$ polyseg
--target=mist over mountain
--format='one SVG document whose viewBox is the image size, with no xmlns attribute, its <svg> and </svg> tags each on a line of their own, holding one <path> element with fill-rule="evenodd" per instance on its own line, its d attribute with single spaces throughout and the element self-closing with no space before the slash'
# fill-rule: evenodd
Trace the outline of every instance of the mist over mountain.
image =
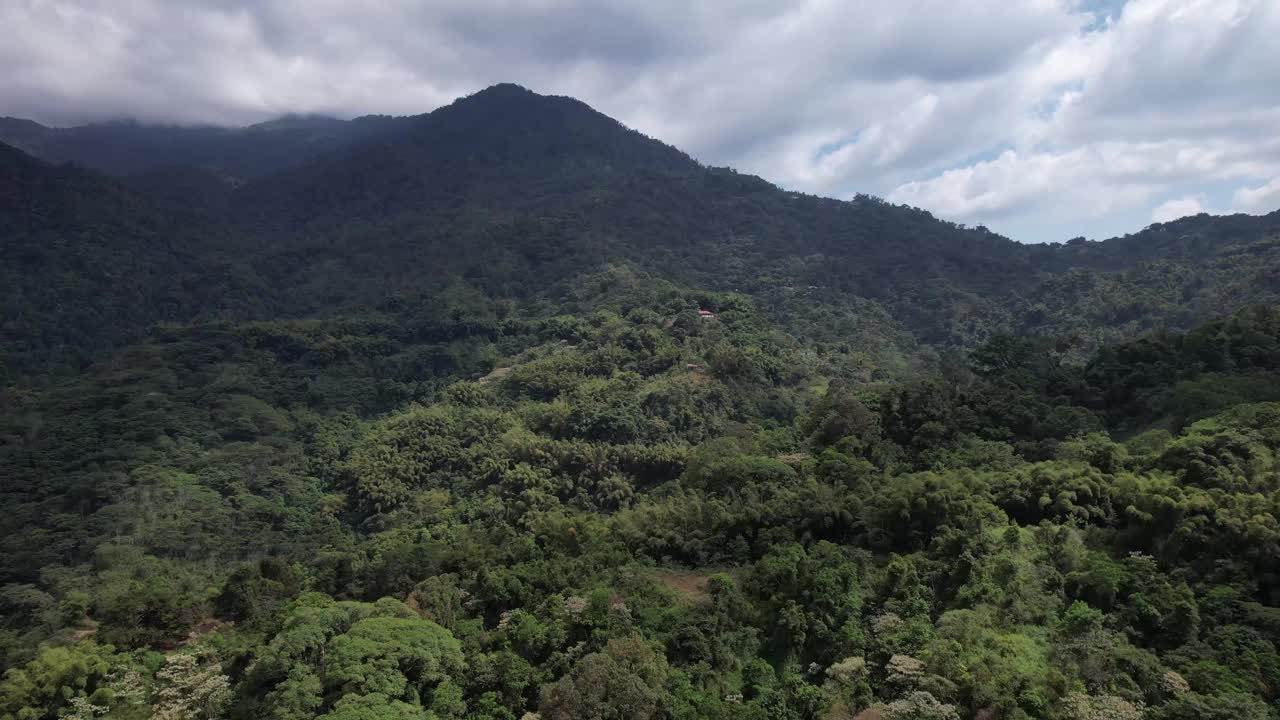
<svg viewBox="0 0 1280 720">
<path fill-rule="evenodd" d="M 246 128 L 156 127 L 124 122 L 55 129 L 12 117 L 0 120 L 0 481 L 0 718 L 402 718 L 795 718 L 1276 719 L 1280 674 L 1280 214 L 1187 217 L 1108 240 L 1031 245 L 864 194 L 845 201 L 787 191 L 755 176 L 706 165 L 577 101 L 502 83 L 416 117 L 289 116 Z"/>
</svg>

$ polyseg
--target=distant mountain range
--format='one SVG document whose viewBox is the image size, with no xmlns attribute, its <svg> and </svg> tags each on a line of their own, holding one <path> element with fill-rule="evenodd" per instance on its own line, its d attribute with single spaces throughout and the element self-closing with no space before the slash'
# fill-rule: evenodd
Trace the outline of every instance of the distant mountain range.
<svg viewBox="0 0 1280 720">
<path fill-rule="evenodd" d="M 145 334 L 152 324 L 328 315 L 454 280 L 516 302 L 553 300 L 561 282 L 604 265 L 623 263 L 689 287 L 749 294 L 790 333 L 861 349 L 871 370 L 907 366 L 946 347 L 970 347 L 999 330 L 1076 335 L 1094 343 L 1160 327 L 1182 328 L 1280 295 L 1280 216 L 1191 217 L 1104 242 L 1027 245 L 864 195 L 845 202 L 788 192 L 754 176 L 701 165 L 678 150 L 627 128 L 572 98 L 542 96 L 515 85 L 497 85 L 422 116 L 354 119 L 294 116 L 239 129 L 108 123 L 56 130 L 17 118 L 0 121 L 5 186 L 0 215 L 4 235 L 5 363 L 13 372 L 56 355 L 73 367 Z"/>
<path fill-rule="evenodd" d="M 69 162 L 104 173 L 122 176 L 158 169 L 181 166 L 210 167 L 235 176 L 255 177 L 310 160 L 318 155 L 403 125 L 408 119 L 383 116 L 368 116 L 345 121 L 330 117 L 292 115 L 242 128 L 207 126 L 152 126 L 130 121 L 105 122 L 66 128 L 51 128 L 27 119 L 0 117 L 0 141 L 52 162 Z"/>
</svg>

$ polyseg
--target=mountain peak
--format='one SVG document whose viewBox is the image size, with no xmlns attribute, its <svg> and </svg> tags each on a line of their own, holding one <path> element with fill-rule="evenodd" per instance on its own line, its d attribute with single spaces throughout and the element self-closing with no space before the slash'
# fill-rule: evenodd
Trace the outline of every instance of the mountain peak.
<svg viewBox="0 0 1280 720">
<path fill-rule="evenodd" d="M 473 98 L 482 96 L 487 97 L 545 97 L 519 84 L 508 82 L 502 82 L 487 87 L 467 97 Z"/>
<path fill-rule="evenodd" d="M 286 222 L 335 212 L 338 207 L 347 215 L 382 216 L 395 212 L 419 212 L 425 204 L 478 194 L 489 198 L 525 196 L 534 185 L 552 185 L 562 194 L 599 186 L 605 179 L 650 172 L 682 174 L 699 171 L 700 165 L 683 152 L 631 129 L 574 98 L 542 95 L 515 84 L 503 83 L 489 87 L 425 114 L 408 118 L 404 126 L 276 175 L 259 178 L 245 194 L 266 205 L 287 206 L 293 209 Z"/>
<path fill-rule="evenodd" d="M 541 94 L 518 84 L 505 82 L 492 85 L 469 95 L 463 96 L 429 114 L 436 115 L 448 110 L 473 110 L 479 112 L 494 112 L 503 113 L 508 120 L 517 119 L 524 113 L 533 112 L 535 108 L 559 107 L 564 111 L 571 109 L 605 117 L 583 102 L 573 97 Z"/>
<path fill-rule="evenodd" d="M 568 157 L 591 157 L 615 168 L 648 168 L 687 169 L 697 165 L 690 157 L 677 149 L 634 130 L 573 97 L 540 94 L 515 83 L 498 83 L 458 100 L 421 117 L 416 129 L 419 140 L 432 146 L 434 156 L 448 156 L 450 147 L 467 153 L 497 151 L 496 155 L 505 159 L 516 157 L 551 162 Z"/>
</svg>

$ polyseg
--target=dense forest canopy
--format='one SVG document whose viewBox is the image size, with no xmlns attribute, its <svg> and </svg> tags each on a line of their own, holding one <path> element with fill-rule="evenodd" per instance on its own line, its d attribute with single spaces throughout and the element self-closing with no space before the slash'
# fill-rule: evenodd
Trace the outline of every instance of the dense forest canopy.
<svg viewBox="0 0 1280 720">
<path fill-rule="evenodd" d="M 1280 248 L 1280 216 L 1195 216 L 1113 240 L 1030 246 L 865 196 L 840 201 L 785 192 L 760 179 L 703 165 L 576 102 L 500 85 L 416 118 L 296 118 L 241 130 L 111 125 L 55 130 L 11 119 L 0 122 L 0 147 L 0 494 L 0 718 L 653 719 L 1280 719 Z"/>
</svg>

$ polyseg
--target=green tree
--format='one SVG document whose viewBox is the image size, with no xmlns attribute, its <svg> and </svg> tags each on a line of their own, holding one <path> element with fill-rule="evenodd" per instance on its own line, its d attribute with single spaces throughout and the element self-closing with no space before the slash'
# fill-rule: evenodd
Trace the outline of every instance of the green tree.
<svg viewBox="0 0 1280 720">
<path fill-rule="evenodd" d="M 646 720 L 657 717 L 664 703 L 668 669 L 666 660 L 640 637 L 609 640 L 602 651 L 584 656 L 564 677 L 543 689 L 539 703 L 539 712 L 543 720 L 584 720 L 589 717 L 604 720 Z"/>
<path fill-rule="evenodd" d="M 98 695 L 111 669 L 112 648 L 88 642 L 63 647 L 49 647 L 41 649 L 31 661 L 22 666 L 8 670 L 0 682 L 0 716 L 8 720 L 40 720 L 57 718 L 74 700 L 81 698 L 99 705 L 105 704 Z"/>
<path fill-rule="evenodd" d="M 176 653 L 165 657 L 164 666 L 156 673 L 157 687 L 152 700 L 154 717 L 158 720 L 211 720 L 221 717 L 232 698 L 230 680 L 216 663 L 201 664 L 197 657 L 190 653 Z"/>
</svg>

